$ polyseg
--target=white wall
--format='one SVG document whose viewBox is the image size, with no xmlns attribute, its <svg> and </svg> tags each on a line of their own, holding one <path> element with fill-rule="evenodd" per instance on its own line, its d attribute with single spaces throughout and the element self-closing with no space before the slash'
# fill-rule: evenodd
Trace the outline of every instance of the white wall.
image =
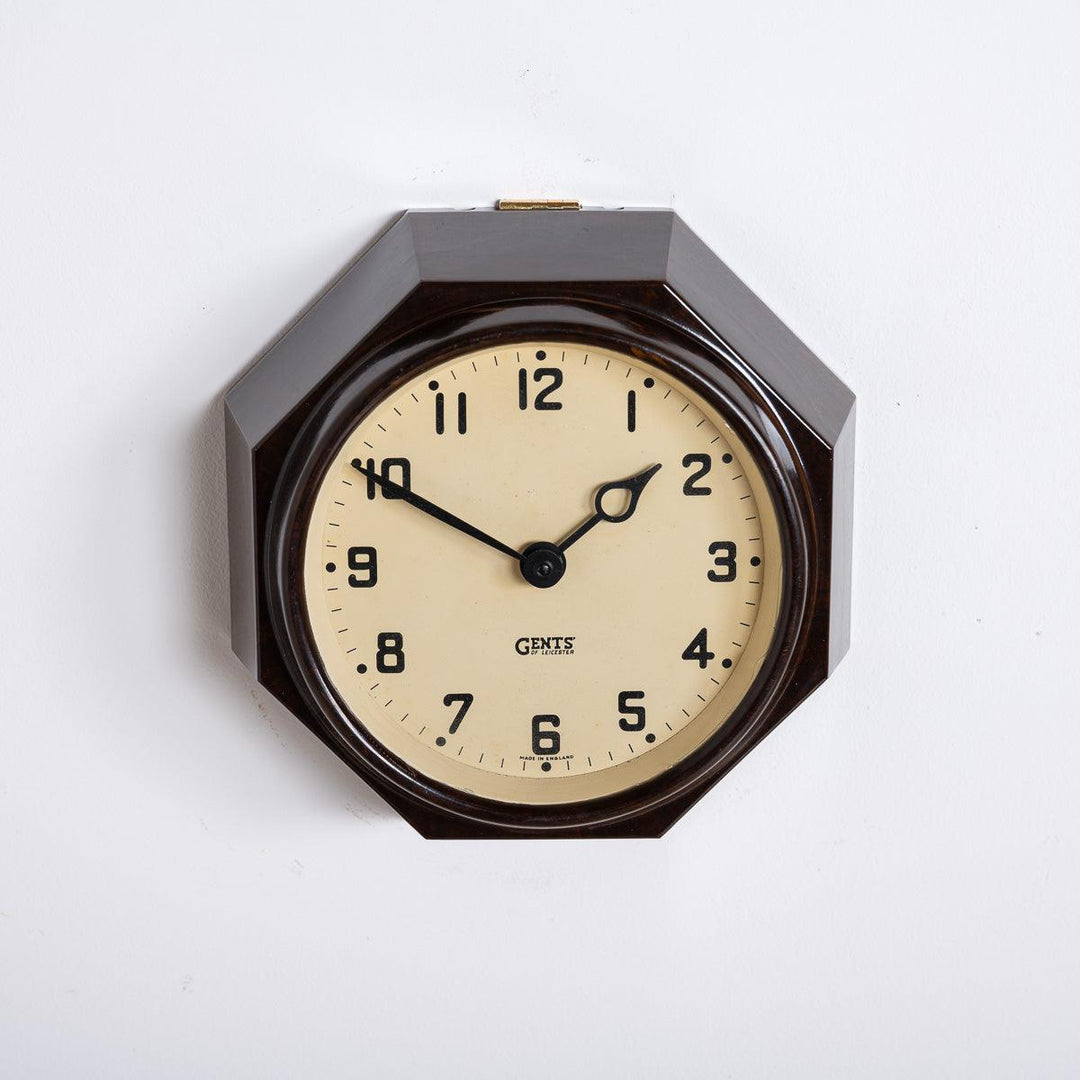
<svg viewBox="0 0 1080 1080">
<path fill-rule="evenodd" d="M 1079 10 L 1075 3 L 457 3 L 8 3 L 0 3 L 0 710 L 0 1074 L 11 1077 L 490 1077 L 1069 1076 L 1080 1070 L 1080 864 L 1077 443 L 1080 240 Z M 228 651 L 220 392 L 400 207 L 482 203 L 506 194 L 571 195 L 590 203 L 672 205 L 859 394 L 854 647 L 835 677 L 659 843 L 424 843 L 255 683 Z"/>
</svg>

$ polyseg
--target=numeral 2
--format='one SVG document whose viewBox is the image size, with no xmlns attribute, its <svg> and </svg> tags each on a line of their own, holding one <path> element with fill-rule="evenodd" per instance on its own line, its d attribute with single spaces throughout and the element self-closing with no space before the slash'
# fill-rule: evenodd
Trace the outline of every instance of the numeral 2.
<svg viewBox="0 0 1080 1080">
<path fill-rule="evenodd" d="M 683 456 L 682 465 L 688 468 L 698 464 L 699 468 L 687 477 L 683 485 L 683 494 L 689 496 L 706 496 L 712 493 L 711 487 L 705 486 L 696 486 L 696 482 L 709 473 L 712 465 L 711 455 L 705 453 L 693 453 Z"/>
</svg>

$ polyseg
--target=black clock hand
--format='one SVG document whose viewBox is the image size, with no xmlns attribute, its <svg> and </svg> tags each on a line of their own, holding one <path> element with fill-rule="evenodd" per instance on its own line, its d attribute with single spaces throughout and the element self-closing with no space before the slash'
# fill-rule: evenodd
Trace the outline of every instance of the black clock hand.
<svg viewBox="0 0 1080 1080">
<path fill-rule="evenodd" d="M 559 551 L 563 553 L 602 520 L 614 523 L 624 522 L 631 517 L 635 511 L 642 491 L 651 478 L 662 466 L 658 463 L 633 477 L 604 484 L 597 490 L 594 500 L 595 513 L 561 542 L 558 546 Z M 630 498 L 629 504 L 625 510 L 618 514 L 611 514 L 604 511 L 602 504 L 605 494 L 617 490 L 627 491 Z"/>
<path fill-rule="evenodd" d="M 360 459 L 353 459 L 351 466 L 372 481 L 378 484 L 386 491 L 435 518 L 497 550 L 520 563 L 522 557 L 519 552 L 419 495 L 365 467 Z"/>
</svg>

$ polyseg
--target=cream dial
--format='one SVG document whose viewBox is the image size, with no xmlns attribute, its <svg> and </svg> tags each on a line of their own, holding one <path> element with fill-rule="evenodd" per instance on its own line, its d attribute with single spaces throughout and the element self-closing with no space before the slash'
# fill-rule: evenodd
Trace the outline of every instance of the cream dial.
<svg viewBox="0 0 1080 1080">
<path fill-rule="evenodd" d="M 635 358 L 601 348 L 552 341 L 518 343 L 459 357 L 421 374 L 381 399 L 354 427 L 317 487 L 303 542 L 304 602 L 311 638 L 324 671 L 353 722 L 421 774 L 479 796 L 508 802 L 546 804 L 587 800 L 621 791 L 662 773 L 698 747 L 726 721 L 748 691 L 772 643 L 781 600 L 782 554 L 776 512 L 757 463 L 719 412 L 671 375 Z"/>
</svg>

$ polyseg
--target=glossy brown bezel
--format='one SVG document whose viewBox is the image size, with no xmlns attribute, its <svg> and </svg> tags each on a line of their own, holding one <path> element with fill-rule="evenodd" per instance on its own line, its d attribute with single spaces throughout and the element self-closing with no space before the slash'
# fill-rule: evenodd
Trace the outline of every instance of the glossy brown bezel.
<svg viewBox="0 0 1080 1080">
<path fill-rule="evenodd" d="M 763 732 L 799 649 L 812 566 L 806 504 L 800 500 L 799 471 L 771 404 L 726 364 L 721 353 L 642 316 L 629 320 L 622 310 L 583 302 L 520 299 L 511 307 L 485 307 L 458 313 L 453 320 L 418 326 L 407 336 L 372 355 L 359 357 L 314 409 L 287 456 L 275 496 L 267 534 L 267 592 L 272 623 L 287 665 L 307 704 L 356 769 L 377 785 L 442 818 L 448 815 L 483 829 L 509 831 L 515 835 L 585 835 L 658 812 L 670 803 L 709 785 Z M 783 592 L 776 634 L 761 672 L 731 717 L 692 754 L 652 780 L 603 799 L 552 806 L 517 805 L 483 799 L 422 776 L 368 735 L 361 721 L 348 710 L 328 680 L 313 644 L 305 612 L 301 566 L 301 548 L 308 514 L 325 469 L 361 418 L 400 384 L 456 355 L 517 340 L 568 340 L 620 350 L 673 373 L 721 411 L 757 460 L 777 510 L 783 548 Z"/>
</svg>

